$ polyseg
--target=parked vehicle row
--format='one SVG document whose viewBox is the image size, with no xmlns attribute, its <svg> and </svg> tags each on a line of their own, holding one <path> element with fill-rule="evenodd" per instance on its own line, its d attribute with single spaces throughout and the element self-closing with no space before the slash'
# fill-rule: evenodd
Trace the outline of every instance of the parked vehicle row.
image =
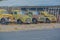
<svg viewBox="0 0 60 40">
<path fill-rule="evenodd" d="M 9 24 L 10 22 L 14 22 L 18 24 L 27 23 L 32 23 L 36 24 L 38 22 L 45 22 L 49 23 L 54 21 L 55 23 L 57 20 L 57 19 L 54 15 L 47 13 L 49 12 L 43 11 L 39 12 L 40 14 L 39 15 L 35 15 L 31 12 L 29 12 L 25 14 L 20 14 L 20 10 L 12 10 L 10 15 L 7 10 L 1 9 L 0 10 L 0 23 L 3 24 Z"/>
</svg>

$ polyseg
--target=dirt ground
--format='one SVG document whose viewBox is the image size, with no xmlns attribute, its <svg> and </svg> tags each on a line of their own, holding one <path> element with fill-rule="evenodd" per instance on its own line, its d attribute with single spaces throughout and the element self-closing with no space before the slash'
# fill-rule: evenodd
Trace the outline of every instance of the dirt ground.
<svg viewBox="0 0 60 40">
<path fill-rule="evenodd" d="M 0 24 L 0 32 L 9 32 L 14 31 L 27 30 L 38 30 L 47 29 L 60 28 L 60 23 L 40 23 L 36 24 L 15 24 L 3 25 Z"/>
</svg>

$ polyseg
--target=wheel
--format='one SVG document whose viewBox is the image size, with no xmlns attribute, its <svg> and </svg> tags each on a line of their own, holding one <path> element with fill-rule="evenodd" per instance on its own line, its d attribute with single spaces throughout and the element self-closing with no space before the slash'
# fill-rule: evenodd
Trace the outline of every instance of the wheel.
<svg viewBox="0 0 60 40">
<path fill-rule="evenodd" d="M 47 17 L 46 19 L 46 23 L 50 23 L 50 21 Z"/>
<path fill-rule="evenodd" d="M 8 21 L 4 18 L 1 19 L 1 24 L 9 24 L 9 22 L 6 22 Z"/>
<path fill-rule="evenodd" d="M 22 24 L 22 22 L 19 18 L 17 21 L 17 24 Z"/>
<path fill-rule="evenodd" d="M 32 23 L 37 24 L 37 19 L 33 18 L 32 21 Z"/>
</svg>

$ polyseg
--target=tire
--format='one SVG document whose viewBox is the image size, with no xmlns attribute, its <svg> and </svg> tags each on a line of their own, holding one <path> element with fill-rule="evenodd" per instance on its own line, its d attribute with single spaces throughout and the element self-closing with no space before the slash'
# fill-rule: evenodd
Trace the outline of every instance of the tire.
<svg viewBox="0 0 60 40">
<path fill-rule="evenodd" d="M 37 20 L 38 19 L 34 18 L 32 19 L 32 23 L 37 24 Z"/>
<path fill-rule="evenodd" d="M 46 23 L 50 23 L 50 21 L 47 17 L 46 19 Z"/>
<path fill-rule="evenodd" d="M 9 22 L 6 22 L 8 21 L 4 19 L 6 18 L 2 18 L 1 20 L 1 24 L 9 24 Z"/>
<path fill-rule="evenodd" d="M 17 21 L 17 24 L 22 24 L 23 23 L 19 18 Z"/>
</svg>

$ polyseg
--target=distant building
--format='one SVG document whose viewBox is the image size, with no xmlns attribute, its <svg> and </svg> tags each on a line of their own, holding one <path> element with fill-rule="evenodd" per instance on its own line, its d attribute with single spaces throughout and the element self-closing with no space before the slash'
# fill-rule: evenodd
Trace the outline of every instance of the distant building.
<svg viewBox="0 0 60 40">
<path fill-rule="evenodd" d="M 59 15 L 60 15 L 60 6 L 20 6 L 16 7 L 0 7 L 1 8 L 11 11 L 10 10 L 14 9 L 13 10 L 17 9 L 21 11 L 23 14 L 26 10 L 33 11 L 34 11 L 36 15 L 37 13 L 38 15 L 38 11 L 43 11 L 44 10 L 56 16 Z"/>
</svg>

